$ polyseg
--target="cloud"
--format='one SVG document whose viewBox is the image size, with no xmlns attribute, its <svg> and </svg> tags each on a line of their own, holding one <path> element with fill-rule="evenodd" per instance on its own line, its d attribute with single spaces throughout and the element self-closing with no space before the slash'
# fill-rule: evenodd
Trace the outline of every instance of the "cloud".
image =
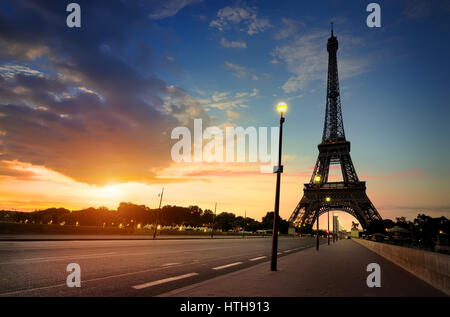
<svg viewBox="0 0 450 317">
<path fill-rule="evenodd" d="M 94 15 L 85 15 L 84 25 L 97 24 L 97 28 L 83 28 L 67 37 L 67 29 L 54 26 L 66 15 L 57 2 L 50 1 L 17 8 L 14 18 L 1 15 L 0 44 L 14 49 L 0 51 L 3 63 L 0 76 L 0 161 L 16 161 L 35 166 L 42 166 L 77 181 L 92 184 L 104 184 L 114 182 L 162 182 L 157 176 L 159 171 L 171 165 L 170 148 L 170 132 L 173 127 L 188 123 L 188 119 L 193 116 L 209 120 L 200 101 L 192 97 L 181 87 L 169 85 L 153 75 L 140 71 L 151 56 L 136 60 L 133 55 L 128 58 L 123 52 L 140 45 L 127 36 L 135 23 L 152 28 L 148 23 L 148 11 L 129 3 L 115 2 L 101 9 L 116 22 L 103 22 Z M 34 66 L 37 60 L 46 70 L 36 70 Z"/>
<path fill-rule="evenodd" d="M 243 79 L 247 77 L 249 75 L 245 67 L 235 64 L 234 64 L 230 62 L 226 62 L 225 65 L 230 69 L 235 71 L 235 76 L 238 78 Z"/>
<path fill-rule="evenodd" d="M 247 34 L 252 35 L 260 33 L 272 26 L 267 18 L 258 18 L 257 10 L 256 8 L 242 7 L 232 7 L 228 6 L 223 8 L 218 11 L 216 19 L 212 20 L 209 25 L 210 27 L 215 28 L 220 31 L 222 31 L 229 28 L 233 25 L 238 26 L 244 24 L 246 28 L 241 31 L 247 31 Z"/>
<path fill-rule="evenodd" d="M 316 30 L 303 34 L 298 34 L 293 38 L 289 40 L 286 44 L 277 46 L 272 53 L 275 59 L 282 61 L 286 64 L 286 67 L 293 75 L 281 86 L 285 93 L 292 93 L 304 90 L 313 82 L 320 80 L 326 81 L 328 62 L 328 54 L 325 48 L 326 42 L 329 35 L 329 30 Z M 349 36 L 344 34 L 337 37 L 340 42 L 340 47 L 345 47 L 345 53 L 339 54 L 338 61 L 339 75 L 341 79 L 356 76 L 365 72 L 370 68 L 370 61 L 374 60 L 363 54 L 357 56 L 354 52 L 363 47 L 363 42 L 360 38 Z M 351 56 L 349 52 L 353 52 Z"/>
<path fill-rule="evenodd" d="M 223 38 L 222 37 L 220 43 L 223 47 L 230 48 L 247 48 L 247 46 L 245 42 L 237 41 L 228 41 L 227 39 Z"/>
<path fill-rule="evenodd" d="M 227 110 L 226 113 L 228 119 L 233 120 L 238 119 L 242 117 L 242 114 L 231 110 Z"/>
<path fill-rule="evenodd" d="M 250 78 L 253 80 L 259 80 L 259 77 L 256 75 L 251 73 L 243 66 L 229 62 L 225 62 L 225 66 L 230 69 L 234 71 L 234 74 L 236 78 L 243 79 Z"/>
<path fill-rule="evenodd" d="M 305 26 L 305 24 L 299 21 L 293 20 L 295 19 L 286 18 L 282 18 L 282 22 L 283 26 L 275 35 L 275 39 L 278 40 L 284 39 L 286 38 L 295 36 L 298 32 L 298 31 L 301 26 Z"/>
<path fill-rule="evenodd" d="M 237 108 L 247 108 L 246 103 L 252 98 L 258 96 L 259 90 L 255 88 L 249 92 L 239 92 L 232 96 L 227 92 L 223 92 L 219 93 L 217 92 L 213 94 L 212 99 L 214 102 L 208 104 L 209 107 L 227 111 Z M 226 113 L 230 119 L 234 114 L 230 112 L 231 113 Z"/>
<path fill-rule="evenodd" d="M 40 76 L 44 76 L 42 72 L 41 72 L 37 70 L 29 68 L 31 67 L 20 65 L 4 65 L 0 66 L 0 74 L 5 77 L 10 78 L 11 78 L 16 74 L 20 74 Z"/>
<path fill-rule="evenodd" d="M 176 15 L 180 10 L 189 5 L 201 2 L 204 0 L 164 0 L 162 1 L 155 1 L 158 5 L 150 15 L 150 18 L 156 20 L 162 19 Z"/>
<path fill-rule="evenodd" d="M 208 101 L 195 98 L 188 94 L 185 90 L 180 87 L 174 86 L 172 85 L 167 87 L 163 105 L 166 114 L 171 116 L 177 119 L 181 124 L 186 126 L 192 123 L 193 118 L 202 118 L 205 125 L 208 125 L 212 120 L 205 115 L 204 104 Z"/>
</svg>

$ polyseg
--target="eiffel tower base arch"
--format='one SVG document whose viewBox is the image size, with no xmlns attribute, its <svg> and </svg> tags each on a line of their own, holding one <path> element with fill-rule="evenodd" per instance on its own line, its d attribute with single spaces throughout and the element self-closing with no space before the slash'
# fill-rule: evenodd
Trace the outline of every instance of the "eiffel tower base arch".
<svg viewBox="0 0 450 317">
<path fill-rule="evenodd" d="M 338 183 L 328 183 L 317 186 L 310 184 L 304 184 L 304 194 L 302 198 L 292 214 L 290 219 L 300 231 L 310 231 L 318 216 L 331 210 L 337 210 L 345 212 L 355 217 L 364 229 L 368 229 L 382 219 L 366 193 L 366 189 L 365 182 L 359 182 L 355 184 L 347 184 L 340 182 Z M 329 203 L 324 199 L 330 198 Z M 319 209 L 319 215 L 316 214 Z"/>
</svg>

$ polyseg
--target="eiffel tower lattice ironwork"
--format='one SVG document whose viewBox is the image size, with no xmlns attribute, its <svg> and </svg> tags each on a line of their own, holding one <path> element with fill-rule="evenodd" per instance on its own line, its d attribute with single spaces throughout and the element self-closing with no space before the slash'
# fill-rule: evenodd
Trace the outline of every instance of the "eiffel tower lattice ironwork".
<svg viewBox="0 0 450 317">
<path fill-rule="evenodd" d="M 337 60 L 338 41 L 331 27 L 331 35 L 327 43 L 327 50 L 329 55 L 325 121 L 324 125 L 322 141 L 318 146 L 319 154 L 310 182 L 304 185 L 304 195 L 293 212 L 290 219 L 301 231 L 311 229 L 318 216 L 330 210 L 341 210 L 354 216 L 366 230 L 374 221 L 383 220 L 367 195 L 365 182 L 359 180 L 350 156 L 350 142 L 346 140 L 344 130 L 340 99 Z M 330 165 L 340 164 L 343 182 L 328 182 Z"/>
</svg>

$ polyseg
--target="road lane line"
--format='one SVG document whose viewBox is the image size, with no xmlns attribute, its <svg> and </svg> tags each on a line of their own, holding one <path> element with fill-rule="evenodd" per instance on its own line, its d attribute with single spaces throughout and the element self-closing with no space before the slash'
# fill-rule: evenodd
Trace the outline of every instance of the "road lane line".
<svg viewBox="0 0 450 317">
<path fill-rule="evenodd" d="M 283 251 L 284 253 L 288 253 L 294 250 L 292 249 Z"/>
<path fill-rule="evenodd" d="M 254 258 L 248 260 L 250 261 L 256 261 L 267 257 L 265 256 L 259 256 L 261 257 L 258 257 Z"/>
<path fill-rule="evenodd" d="M 163 264 L 162 267 L 166 267 L 181 264 L 179 263 L 165 263 L 167 264 Z"/>
<path fill-rule="evenodd" d="M 219 270 L 234 266 L 242 264 L 242 262 L 236 262 L 234 263 L 233 263 L 217 267 L 213 268 L 213 270 Z"/>
<path fill-rule="evenodd" d="M 182 279 L 194 276 L 199 275 L 198 273 L 190 273 L 186 274 L 169 278 L 167 278 L 155 281 L 142 284 L 133 286 L 132 288 L 139 290 L 145 288 L 146 288 L 157 285 L 170 282 L 173 281 Z"/>
<path fill-rule="evenodd" d="M 82 280 L 81 282 L 85 284 L 86 283 L 106 280 L 114 278 L 118 278 L 128 276 L 145 273 L 160 271 L 166 268 L 152 268 L 150 269 L 149 269 L 138 271 L 113 275 L 105 276 L 103 277 L 93 278 L 86 280 Z M 68 284 L 65 283 L 61 284 L 56 284 L 52 285 L 33 288 L 4 292 L 5 293 L 0 293 L 0 296 L 5 296 L 35 291 L 61 287 L 66 287 L 67 289 L 67 285 Z"/>
</svg>

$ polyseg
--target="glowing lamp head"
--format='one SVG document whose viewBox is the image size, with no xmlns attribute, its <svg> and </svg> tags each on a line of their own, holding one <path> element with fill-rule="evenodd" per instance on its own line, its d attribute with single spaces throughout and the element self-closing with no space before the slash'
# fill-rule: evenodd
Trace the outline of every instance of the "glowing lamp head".
<svg viewBox="0 0 450 317">
<path fill-rule="evenodd" d="M 314 178 L 314 183 L 320 183 L 321 179 L 321 176 L 320 175 L 316 175 Z"/>
<path fill-rule="evenodd" d="M 283 114 L 283 113 L 287 111 L 287 107 L 286 103 L 282 102 L 278 104 L 277 107 L 277 111 Z"/>
<path fill-rule="evenodd" d="M 325 200 L 327 203 L 331 202 L 331 198 L 330 197 L 326 197 Z"/>
</svg>

